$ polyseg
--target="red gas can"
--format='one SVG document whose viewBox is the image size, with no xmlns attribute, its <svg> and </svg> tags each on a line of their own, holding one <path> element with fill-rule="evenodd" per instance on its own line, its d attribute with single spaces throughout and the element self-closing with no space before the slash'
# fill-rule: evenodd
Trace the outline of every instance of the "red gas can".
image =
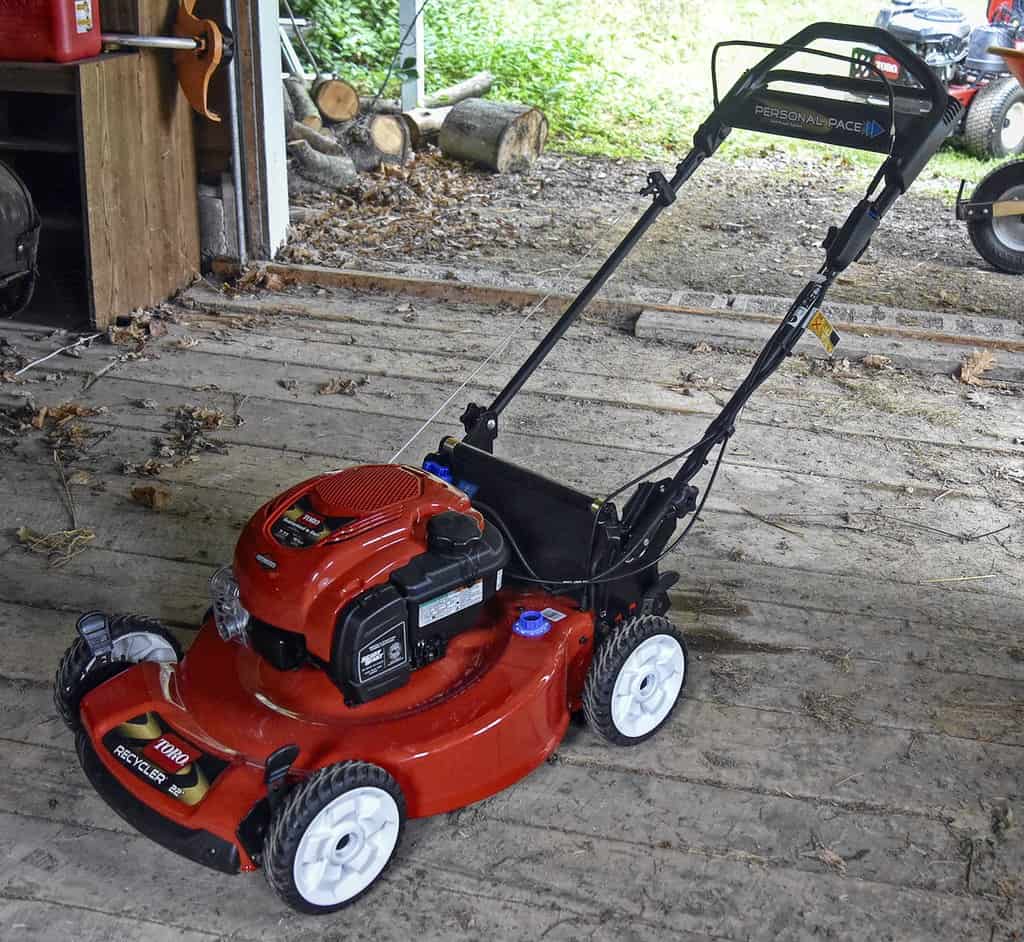
<svg viewBox="0 0 1024 942">
<path fill-rule="evenodd" d="M 0 59 L 4 60 L 65 62 L 97 55 L 101 47 L 99 15 L 97 0 L 0 0 Z"/>
</svg>

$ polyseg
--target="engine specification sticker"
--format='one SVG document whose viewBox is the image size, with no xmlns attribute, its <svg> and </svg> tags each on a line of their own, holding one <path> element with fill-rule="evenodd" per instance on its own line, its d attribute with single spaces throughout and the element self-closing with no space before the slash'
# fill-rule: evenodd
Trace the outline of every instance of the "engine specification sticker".
<svg viewBox="0 0 1024 942">
<path fill-rule="evenodd" d="M 545 608 L 541 613 L 543 617 L 552 622 L 556 622 L 562 620 L 566 617 L 566 614 L 552 608 Z"/>
<path fill-rule="evenodd" d="M 359 649 L 357 657 L 358 677 L 360 683 L 404 665 L 407 659 L 406 648 L 406 623 L 403 621 L 382 633 L 382 634 Z"/>
<path fill-rule="evenodd" d="M 483 601 L 483 580 L 478 580 L 471 585 L 454 590 L 437 597 L 419 606 L 419 626 L 423 627 L 433 623 L 479 603 Z"/>
</svg>

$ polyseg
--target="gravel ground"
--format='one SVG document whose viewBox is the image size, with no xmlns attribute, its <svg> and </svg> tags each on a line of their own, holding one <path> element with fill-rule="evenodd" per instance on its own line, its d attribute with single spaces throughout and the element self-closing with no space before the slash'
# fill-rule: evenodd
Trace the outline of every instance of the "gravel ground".
<svg viewBox="0 0 1024 942">
<path fill-rule="evenodd" d="M 282 252 L 283 259 L 309 264 L 387 267 L 397 272 L 409 261 L 489 267 L 501 271 L 553 275 L 574 265 L 589 248 L 592 252 L 573 274 L 593 271 L 648 204 L 639 194 L 651 164 L 547 153 L 529 175 L 494 175 L 449 162 L 435 152 L 420 156 L 410 167 L 366 178 L 360 194 L 304 196 L 293 210 L 293 239 Z M 839 224 L 863 193 L 868 177 L 838 155 L 811 160 L 773 152 L 765 156 L 711 161 L 701 169 L 624 264 L 617 278 L 658 287 L 785 296 L 793 295 L 823 258 L 820 243 L 829 225 Z M 925 186 L 903 198 L 888 216 L 865 258 L 840 278 L 831 295 L 835 300 L 1023 318 L 1020 278 L 996 273 L 973 251 L 965 227 L 954 219 L 951 199 L 930 195 L 954 184 L 926 173 Z"/>
</svg>

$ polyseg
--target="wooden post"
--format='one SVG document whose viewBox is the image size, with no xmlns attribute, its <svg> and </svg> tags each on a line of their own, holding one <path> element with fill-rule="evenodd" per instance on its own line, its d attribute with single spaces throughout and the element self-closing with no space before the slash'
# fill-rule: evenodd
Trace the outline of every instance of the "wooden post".
<svg viewBox="0 0 1024 942">
<path fill-rule="evenodd" d="M 398 60 L 399 68 L 409 58 L 414 58 L 417 77 L 403 82 L 401 90 L 401 105 L 404 112 L 422 105 L 425 93 L 424 80 L 424 44 L 423 17 L 419 13 L 425 0 L 399 0 L 399 36 L 404 37 L 415 17 L 415 26 L 399 49 Z"/>
<path fill-rule="evenodd" d="M 225 0 L 237 4 L 235 37 L 238 68 L 244 186 L 244 200 L 249 254 L 258 259 L 271 259 L 285 239 L 289 222 L 283 96 L 278 0 Z"/>
</svg>

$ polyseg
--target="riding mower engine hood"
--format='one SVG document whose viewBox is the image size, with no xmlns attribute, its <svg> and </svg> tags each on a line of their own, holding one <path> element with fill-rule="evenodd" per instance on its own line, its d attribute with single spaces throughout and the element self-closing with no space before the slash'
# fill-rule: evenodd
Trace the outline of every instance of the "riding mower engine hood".
<svg viewBox="0 0 1024 942">
<path fill-rule="evenodd" d="M 213 614 L 221 637 L 249 644 L 278 670 L 293 670 L 305 664 L 323 667 L 350 703 L 363 703 L 407 683 L 411 671 L 443 656 L 448 639 L 474 622 L 483 603 L 497 592 L 508 556 L 500 530 L 486 522 L 463 491 L 421 469 L 396 465 L 367 465 L 321 475 L 290 489 L 258 510 L 238 540 L 232 570 L 220 570 L 211 581 Z"/>
</svg>

